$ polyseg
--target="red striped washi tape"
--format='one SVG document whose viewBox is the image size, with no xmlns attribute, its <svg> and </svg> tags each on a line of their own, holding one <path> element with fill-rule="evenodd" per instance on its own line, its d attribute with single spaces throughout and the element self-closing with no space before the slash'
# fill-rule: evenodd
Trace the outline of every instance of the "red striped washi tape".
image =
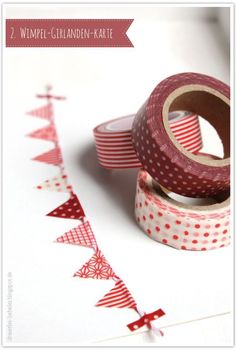
<svg viewBox="0 0 236 350">
<path fill-rule="evenodd" d="M 137 155 L 143 166 L 157 182 L 172 192 L 191 197 L 206 197 L 211 196 L 229 189 L 230 183 L 230 87 L 218 80 L 205 75 L 194 73 L 182 73 L 170 77 L 162 81 L 154 90 L 146 103 L 144 104 L 136 115 L 132 128 L 132 134 L 133 144 Z M 215 128 L 222 142 L 224 149 L 224 159 L 217 160 L 197 156 L 192 153 L 187 151 L 181 144 L 177 142 L 169 126 L 168 119 L 169 112 L 175 110 L 187 110 L 204 118 Z"/>
<path fill-rule="evenodd" d="M 132 144 L 131 133 L 131 129 L 134 118 L 134 115 L 130 115 L 124 117 L 118 118 L 104 123 L 94 128 L 94 136 L 95 140 L 98 159 L 101 166 L 108 169 L 113 169 L 136 168 L 141 166 L 141 165 L 137 157 Z"/>
<path fill-rule="evenodd" d="M 159 242 L 173 247 L 178 249 L 195 250 L 207 250 L 214 249 L 226 246 L 230 244 L 229 220 L 230 214 L 230 206 L 229 191 L 223 199 L 219 194 L 218 199 L 208 198 L 201 199 L 207 203 L 204 205 L 198 205 L 184 204 L 177 200 L 170 198 L 167 191 L 153 183 L 151 176 L 144 170 L 140 170 L 138 175 L 135 205 L 135 216 L 138 224 L 145 233 L 151 238 Z M 194 198 L 194 201 L 201 200 Z"/>
<path fill-rule="evenodd" d="M 94 130 L 94 134 L 99 164 L 105 168 L 111 169 L 138 168 L 142 166 L 133 147 L 131 132 L 132 126 L 135 116 L 134 114 L 109 121 L 98 126 Z M 199 119 L 197 115 L 184 111 L 177 111 L 169 113 L 169 124 L 175 138 L 186 150 L 193 153 L 198 151 L 203 147 L 199 122 Z"/>
</svg>

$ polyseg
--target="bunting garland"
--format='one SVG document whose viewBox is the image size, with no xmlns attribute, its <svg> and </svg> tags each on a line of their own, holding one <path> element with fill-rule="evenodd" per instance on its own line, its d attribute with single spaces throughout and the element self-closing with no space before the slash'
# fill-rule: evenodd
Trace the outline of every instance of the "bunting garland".
<svg viewBox="0 0 236 350">
<path fill-rule="evenodd" d="M 55 126 L 52 99 L 61 100 L 66 99 L 61 96 L 55 96 L 50 93 L 52 86 L 47 86 L 46 94 L 35 95 L 39 98 L 47 98 L 47 104 L 39 108 L 30 111 L 26 114 L 48 120 L 49 124 L 38 130 L 32 132 L 26 136 L 53 142 L 54 148 L 32 159 L 34 160 L 59 167 L 59 174 L 50 179 L 46 180 L 36 187 L 37 189 L 61 192 L 67 192 L 70 196 L 68 200 L 47 214 L 46 215 L 50 217 L 79 220 L 80 224 L 57 238 L 56 242 L 60 243 L 73 244 L 91 248 L 95 251 L 92 256 L 79 270 L 74 273 L 74 277 L 107 280 L 114 280 L 115 286 L 96 303 L 96 307 L 104 307 L 129 308 L 135 310 L 140 316 L 139 320 L 127 325 L 131 332 L 145 325 L 151 330 L 155 331 L 155 333 L 163 335 L 163 333 L 154 327 L 151 322 L 165 314 L 161 309 L 149 314 L 141 312 L 137 307 L 136 302 L 124 282 L 117 276 L 99 248 L 95 237 L 89 222 L 86 216 L 83 208 L 76 194 L 74 193 L 73 188 L 68 182 L 67 174 L 65 174 L 63 160 Z"/>
</svg>

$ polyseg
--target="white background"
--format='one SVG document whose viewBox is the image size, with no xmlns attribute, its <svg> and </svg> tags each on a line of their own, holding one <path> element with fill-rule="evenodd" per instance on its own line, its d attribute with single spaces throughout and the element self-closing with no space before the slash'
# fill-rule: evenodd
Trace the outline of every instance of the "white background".
<svg viewBox="0 0 236 350">
<path fill-rule="evenodd" d="M 115 271 L 125 282 L 142 309 L 149 312 L 161 307 L 167 314 L 156 323 L 161 327 L 232 311 L 232 246 L 219 250 L 204 252 L 179 251 L 151 240 L 136 226 L 133 211 L 137 170 L 115 171 L 109 172 L 100 168 L 97 163 L 92 132 L 93 127 L 106 120 L 137 111 L 160 80 L 177 72 L 192 71 L 209 74 L 229 84 L 229 56 L 227 30 L 227 8 L 220 14 L 221 22 L 217 21 L 219 9 L 125 5 L 109 6 L 43 5 L 38 7 L 13 5 L 4 7 L 6 18 L 135 18 L 128 34 L 135 48 L 48 48 L 44 49 L 24 48 L 9 48 L 4 50 L 3 119 L 4 241 L 4 297 L 5 319 L 3 333 L 6 345 L 78 345 L 82 344 L 105 345 L 195 346 L 200 345 L 223 346 L 232 345 L 232 313 L 182 325 L 163 328 L 166 337 L 153 340 L 146 333 L 119 338 L 123 335 L 130 335 L 125 325 L 138 317 L 133 310 L 97 308 L 93 306 L 115 284 L 111 281 L 101 281 L 75 278 L 71 276 L 92 256 L 92 251 L 82 247 L 54 243 L 55 238 L 77 225 L 77 221 L 54 219 L 44 215 L 68 199 L 66 194 L 38 191 L 33 187 L 58 173 L 56 167 L 29 160 L 53 147 L 49 142 L 24 137 L 27 133 L 42 127 L 46 123 L 39 119 L 26 116 L 25 112 L 41 105 L 41 101 L 34 99 L 35 93 L 43 93 L 45 84 L 50 83 L 54 85 L 54 93 L 67 96 L 66 102 L 55 102 L 56 122 L 66 168 L 75 191 L 81 201 L 94 230 L 99 246 Z M 13 340 L 9 343 L 6 338 L 7 315 L 6 310 L 7 286 L 7 273 L 12 271 L 13 295 Z M 209 131 L 205 125 L 202 130 L 206 145 L 205 150 L 220 154 L 220 146 L 213 131 Z"/>
</svg>

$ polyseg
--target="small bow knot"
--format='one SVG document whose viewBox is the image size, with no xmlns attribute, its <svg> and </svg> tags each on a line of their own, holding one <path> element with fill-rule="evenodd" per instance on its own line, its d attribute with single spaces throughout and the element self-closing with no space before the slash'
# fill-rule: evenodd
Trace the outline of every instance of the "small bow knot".
<svg viewBox="0 0 236 350">
<path fill-rule="evenodd" d="M 46 88 L 46 94 L 37 94 L 36 97 L 41 98 L 47 98 L 48 100 L 52 99 L 61 100 L 67 99 L 63 96 L 57 96 L 50 94 L 50 92 L 52 89 L 52 85 L 47 85 Z"/>
<path fill-rule="evenodd" d="M 153 312 L 148 314 L 141 311 L 137 309 L 136 311 L 138 312 L 141 317 L 136 321 L 129 324 L 126 326 L 131 330 L 129 331 L 134 331 L 144 326 L 145 325 L 155 333 L 159 335 L 163 336 L 163 332 L 155 327 L 151 322 L 165 315 L 164 311 L 161 309 L 159 309 Z"/>
</svg>

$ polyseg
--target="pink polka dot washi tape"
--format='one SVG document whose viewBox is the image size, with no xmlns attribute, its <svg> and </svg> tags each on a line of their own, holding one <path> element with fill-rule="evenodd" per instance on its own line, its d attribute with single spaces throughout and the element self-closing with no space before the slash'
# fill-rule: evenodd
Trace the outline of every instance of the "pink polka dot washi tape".
<svg viewBox="0 0 236 350">
<path fill-rule="evenodd" d="M 170 77 L 164 80 L 156 87 L 147 101 L 141 108 L 136 115 L 132 128 L 132 134 L 133 144 L 137 155 L 143 166 L 155 180 L 169 190 L 184 196 L 195 197 L 206 197 L 211 196 L 229 189 L 230 183 L 230 87 L 218 80 L 208 76 L 196 73 L 182 73 Z M 177 142 L 169 125 L 168 118 L 169 112 L 176 110 L 187 110 L 200 116 L 207 120 L 216 130 L 222 142 L 224 150 L 224 159 L 219 160 L 200 157 L 186 150 L 181 144 Z"/>
<path fill-rule="evenodd" d="M 218 194 L 218 198 L 204 199 L 208 204 L 204 205 L 198 205 L 184 204 L 170 197 L 167 191 L 154 183 L 150 175 L 144 170 L 140 170 L 138 175 L 136 196 L 135 203 L 135 216 L 138 224 L 147 235 L 153 239 L 164 244 L 171 246 L 178 249 L 193 250 L 207 250 L 214 249 L 226 246 L 230 244 L 229 220 L 230 212 L 230 205 L 229 192 L 223 196 Z"/>
<path fill-rule="evenodd" d="M 140 168 L 142 165 L 133 147 L 131 132 L 132 126 L 135 116 L 136 115 L 130 115 L 106 122 L 98 126 L 94 130 L 94 135 L 98 158 L 100 165 L 108 169 Z M 184 111 L 170 112 L 168 118 L 170 128 L 176 140 L 188 151 L 194 153 L 199 151 L 203 147 L 198 115 Z"/>
</svg>

